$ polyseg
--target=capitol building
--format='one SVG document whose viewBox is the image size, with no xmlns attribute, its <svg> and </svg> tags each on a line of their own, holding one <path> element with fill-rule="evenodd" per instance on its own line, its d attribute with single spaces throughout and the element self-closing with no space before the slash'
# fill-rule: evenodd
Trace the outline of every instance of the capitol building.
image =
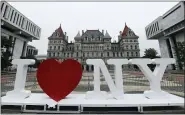
<svg viewBox="0 0 185 115">
<path fill-rule="evenodd" d="M 56 29 L 50 37 L 48 37 L 49 42 L 48 43 L 47 58 L 54 58 L 59 60 L 62 61 L 68 58 L 72 58 L 78 61 L 82 64 L 82 69 L 85 71 L 93 71 L 94 69 L 93 65 L 87 65 L 86 63 L 86 59 L 103 59 L 108 69 L 113 69 L 113 65 L 107 65 L 106 63 L 108 59 L 112 58 L 117 59 L 122 58 L 127 58 L 127 59 L 140 57 L 140 51 L 138 39 L 139 37 L 125 24 L 123 31 L 120 31 L 117 41 L 111 42 L 112 37 L 110 35 L 107 31 L 101 30 L 103 31 L 97 30 L 85 30 L 87 31 L 82 30 L 82 33 L 78 32 L 76 36 L 74 38 L 74 42 L 69 42 L 67 34 L 62 30 L 61 25 Z M 126 68 L 132 68 L 132 66 L 130 65 L 124 65 L 121 67 Z"/>
</svg>

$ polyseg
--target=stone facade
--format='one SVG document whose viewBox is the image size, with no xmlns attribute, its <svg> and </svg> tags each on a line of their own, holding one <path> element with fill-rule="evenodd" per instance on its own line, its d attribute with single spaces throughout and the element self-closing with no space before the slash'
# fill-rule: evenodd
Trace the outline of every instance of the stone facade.
<svg viewBox="0 0 185 115">
<path fill-rule="evenodd" d="M 133 58 L 140 57 L 140 51 L 138 39 L 139 38 L 125 23 L 125 26 L 123 32 L 120 32 L 118 38 L 118 42 L 111 42 L 112 38 L 106 30 L 105 34 L 103 29 L 102 31 L 96 30 L 86 30 L 85 33 L 82 29 L 82 33 L 78 32 L 76 36 L 74 38 L 75 42 L 74 43 L 70 42 L 69 44 L 68 39 L 68 37 L 65 32 L 64 34 L 61 26 L 57 29 L 55 31 L 48 39 L 49 40 L 48 45 L 47 58 L 56 58 L 62 61 L 68 58 L 73 58 L 78 61 L 82 64 L 82 68 L 86 71 L 93 71 L 93 66 L 91 65 L 87 65 L 86 63 L 86 59 L 102 59 L 106 62 L 107 59 L 114 58 Z M 108 65 L 107 67 L 110 69 L 113 69 L 113 66 Z M 126 66 L 122 66 L 126 68 L 127 68 L 127 64 Z"/>
</svg>

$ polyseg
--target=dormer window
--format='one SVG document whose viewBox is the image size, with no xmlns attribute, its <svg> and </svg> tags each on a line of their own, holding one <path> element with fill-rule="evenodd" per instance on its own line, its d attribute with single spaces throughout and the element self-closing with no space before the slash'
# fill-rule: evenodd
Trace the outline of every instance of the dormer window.
<svg viewBox="0 0 185 115">
<path fill-rule="evenodd" d="M 61 36 L 60 35 L 59 31 L 57 34 L 57 37 Z"/>
</svg>

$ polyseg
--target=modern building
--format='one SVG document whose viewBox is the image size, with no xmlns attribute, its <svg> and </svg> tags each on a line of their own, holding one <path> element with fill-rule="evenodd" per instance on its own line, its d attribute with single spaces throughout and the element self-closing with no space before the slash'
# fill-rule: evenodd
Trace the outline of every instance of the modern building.
<svg viewBox="0 0 185 115">
<path fill-rule="evenodd" d="M 27 45 L 26 57 L 27 56 L 31 56 L 29 55 L 34 56 L 38 54 L 38 48 L 37 50 L 34 46 L 30 45 Z"/>
<path fill-rule="evenodd" d="M 177 56 L 175 51 L 174 48 L 177 47 L 177 42 L 183 42 L 185 39 L 185 1 L 182 1 L 180 2 L 168 11 L 163 15 L 158 17 L 158 18 L 153 21 L 148 25 L 145 27 L 147 39 L 152 40 L 158 40 L 159 42 L 160 49 L 161 53 L 161 56 L 164 58 L 175 58 L 177 61 Z M 169 69 L 182 69 L 176 61 L 176 64 L 169 67 Z"/>
<path fill-rule="evenodd" d="M 8 50 L 14 55 L 10 58 L 14 59 L 18 59 L 22 56 L 25 57 L 26 55 L 26 50 L 28 43 L 28 42 L 32 42 L 32 40 L 40 40 L 41 28 L 29 19 L 16 9 L 13 7 L 8 3 L 4 1 L 2 1 L 1 3 L 0 1 L 1 13 L 1 39 L 11 39 L 13 43 L 12 48 Z"/>
<path fill-rule="evenodd" d="M 42 61 L 47 59 L 47 55 L 36 55 L 36 57 L 35 55 L 36 59 Z"/>
<path fill-rule="evenodd" d="M 48 45 L 47 58 L 56 58 L 62 61 L 66 59 L 67 58 L 72 58 L 80 62 L 84 71 L 93 71 L 93 68 L 94 69 L 92 65 L 87 65 L 86 63 L 86 59 L 95 59 L 100 58 L 107 62 L 107 59 L 114 58 L 131 58 L 140 57 L 140 51 L 138 39 L 139 38 L 125 23 L 125 26 L 123 32 L 120 32 L 118 36 L 118 41 L 116 42 L 111 42 L 112 37 L 111 37 L 107 31 L 106 32 L 97 30 L 85 30 L 87 31 L 82 30 L 82 33 L 78 32 L 76 36 L 74 38 L 75 42 L 74 43 L 70 42 L 68 42 L 68 37 L 65 31 L 65 33 L 64 33 L 60 24 L 60 27 L 53 32 L 53 34 L 47 39 L 49 40 Z M 108 69 L 113 69 L 113 66 L 107 65 Z M 131 66 L 127 67 L 127 65 L 122 67 L 126 68 L 128 68 Z"/>
</svg>

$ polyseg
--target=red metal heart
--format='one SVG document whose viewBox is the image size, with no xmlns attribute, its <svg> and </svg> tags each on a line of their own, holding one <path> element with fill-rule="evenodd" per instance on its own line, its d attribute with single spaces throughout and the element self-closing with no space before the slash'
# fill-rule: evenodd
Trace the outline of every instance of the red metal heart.
<svg viewBox="0 0 185 115">
<path fill-rule="evenodd" d="M 70 93 L 74 90 L 80 81 L 82 76 L 82 69 L 81 64 L 77 61 L 72 59 L 68 59 L 64 61 L 61 63 L 55 59 L 47 59 L 40 64 L 37 73 L 37 80 L 40 86 L 45 93 L 51 98 L 57 102 L 64 98 Z"/>
</svg>

